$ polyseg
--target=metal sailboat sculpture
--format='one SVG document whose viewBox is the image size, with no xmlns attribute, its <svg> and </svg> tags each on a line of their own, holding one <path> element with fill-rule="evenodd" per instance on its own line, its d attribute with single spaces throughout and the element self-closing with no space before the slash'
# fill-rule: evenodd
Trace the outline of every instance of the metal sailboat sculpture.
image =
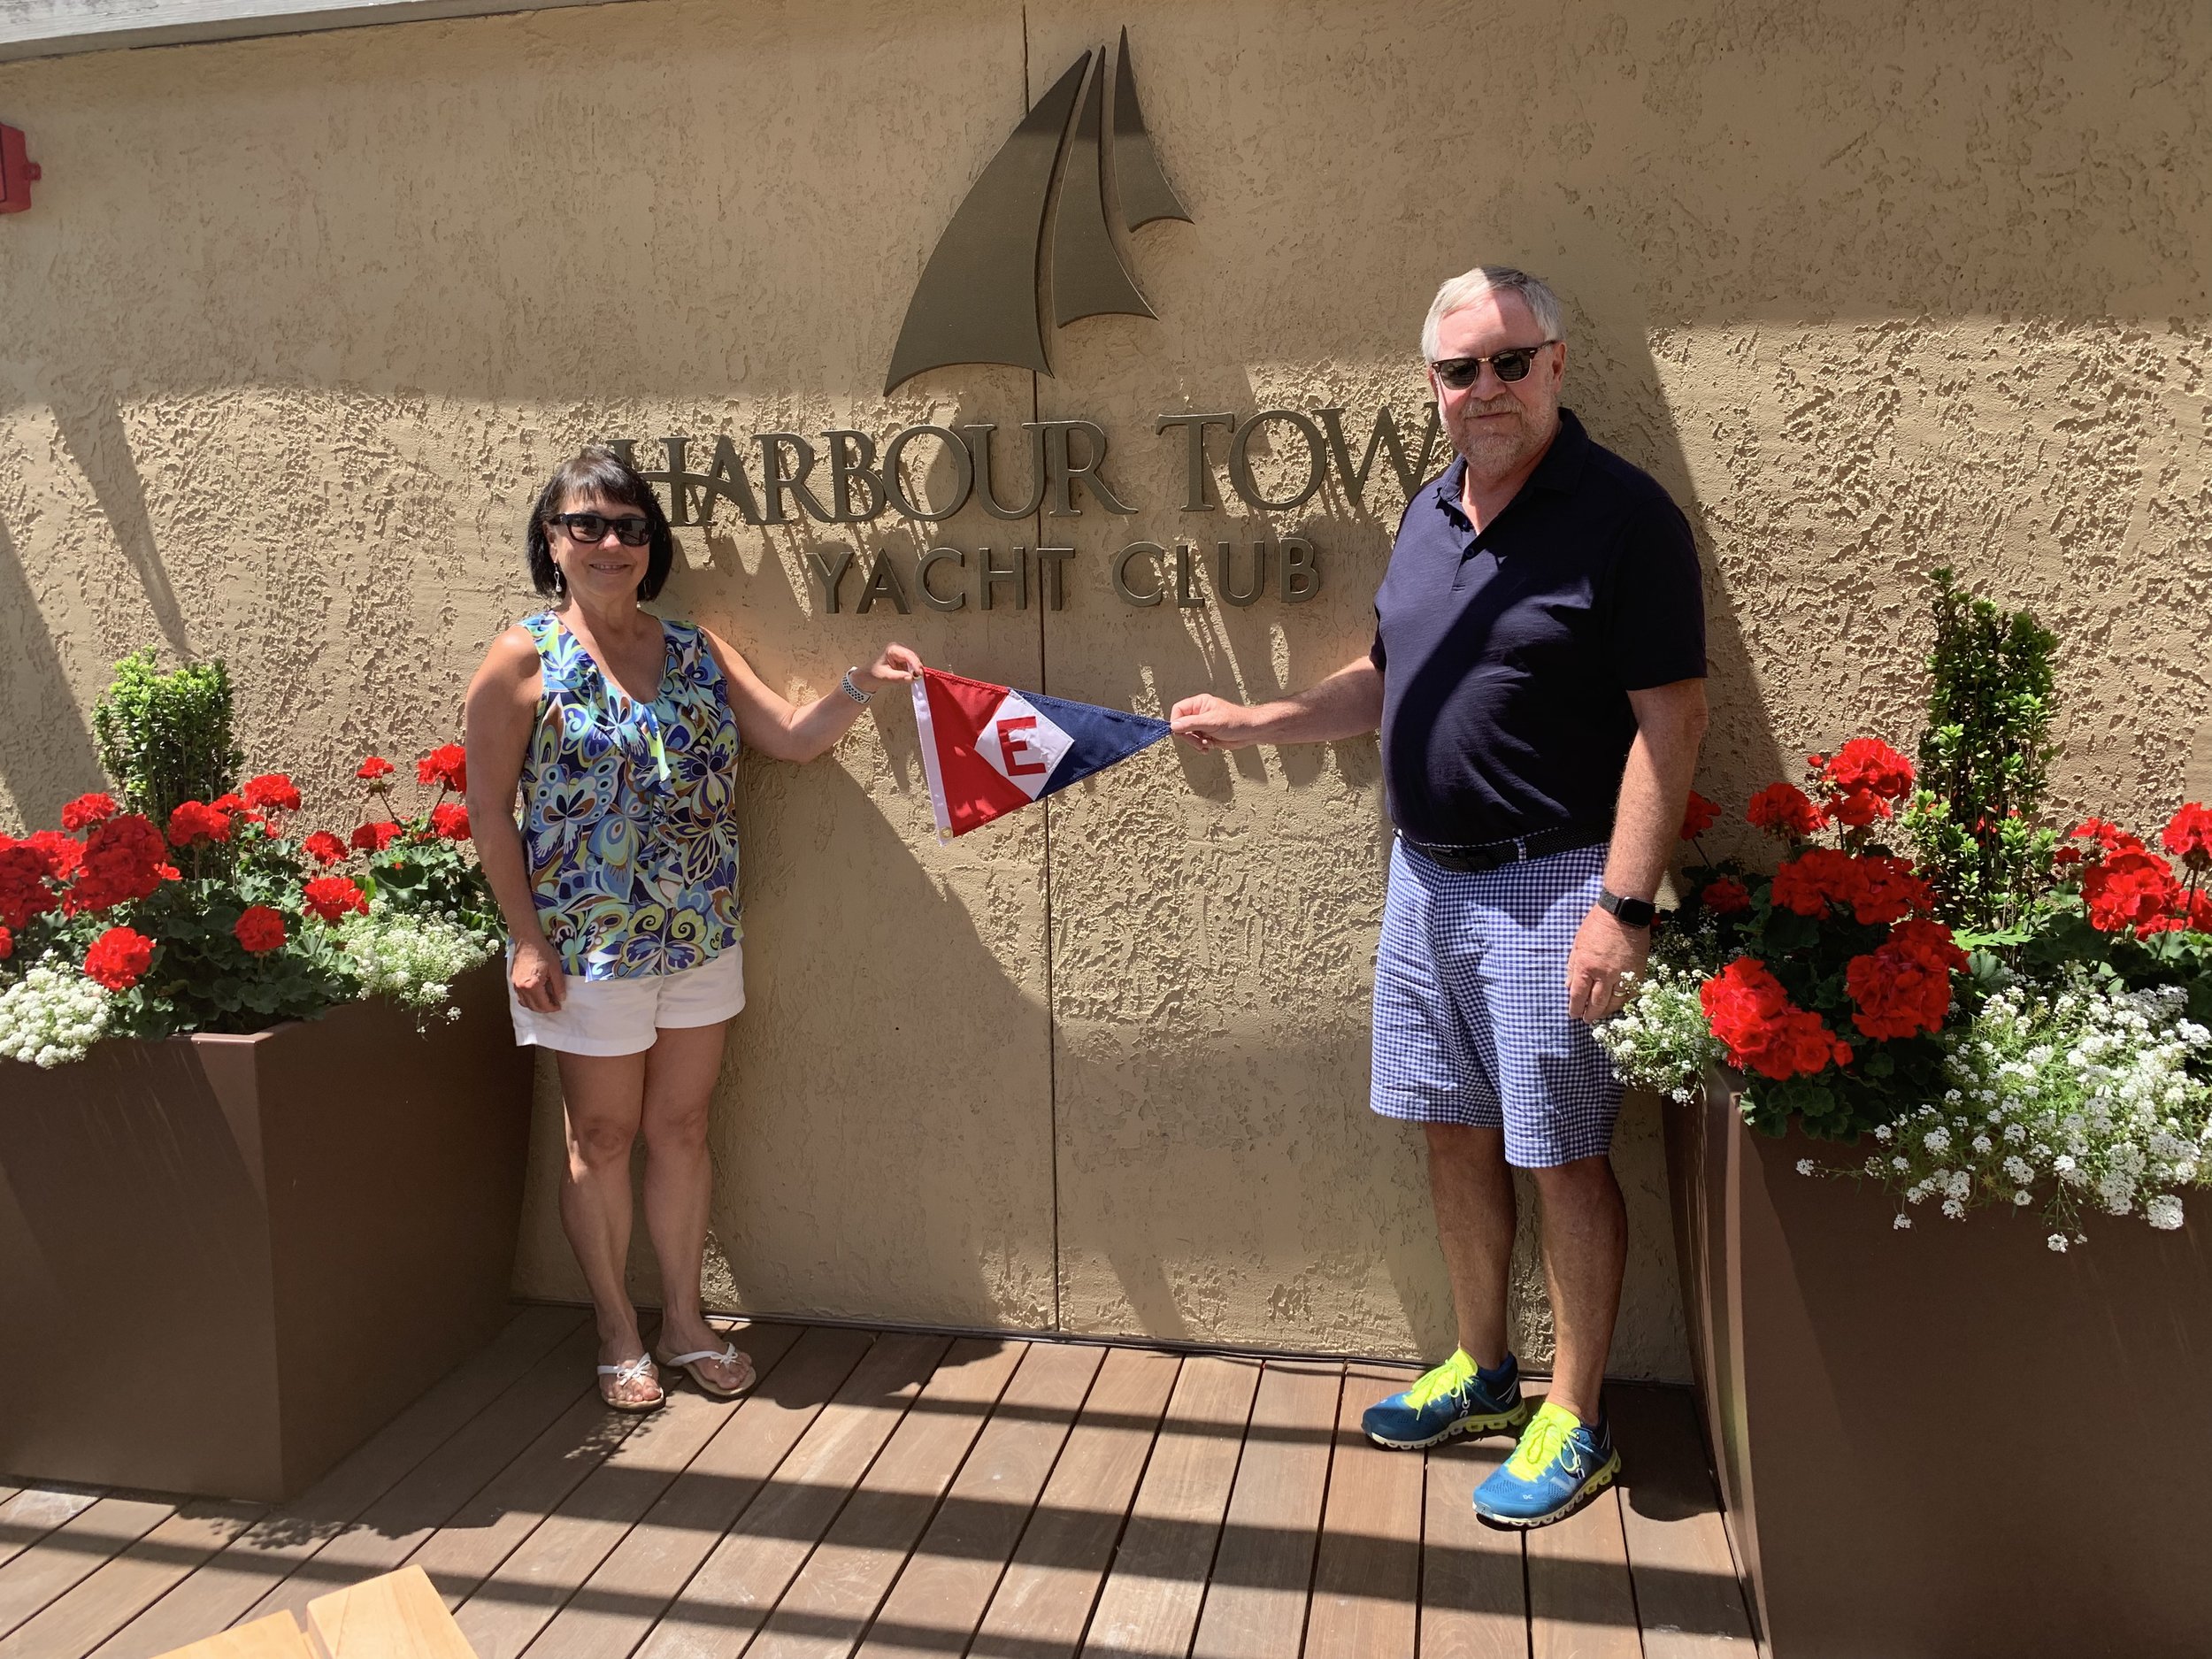
<svg viewBox="0 0 2212 1659">
<path fill-rule="evenodd" d="M 893 354 L 885 391 L 926 370 L 965 363 L 995 363 L 1048 373 L 1041 288 L 1048 250 L 1054 326 L 1102 314 L 1156 316 L 1122 260 L 1109 223 L 1109 196 L 1118 196 L 1125 231 L 1165 218 L 1191 222 L 1163 172 L 1141 113 L 1125 27 L 1116 53 L 1110 135 L 1106 118 L 1106 51 L 1083 52 L 1025 116 L 964 197 L 923 270 Z"/>
</svg>

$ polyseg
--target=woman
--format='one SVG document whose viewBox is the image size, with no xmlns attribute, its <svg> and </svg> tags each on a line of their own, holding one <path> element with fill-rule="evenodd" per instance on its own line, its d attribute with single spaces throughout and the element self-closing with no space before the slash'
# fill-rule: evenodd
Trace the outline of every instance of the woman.
<svg viewBox="0 0 2212 1659">
<path fill-rule="evenodd" d="M 914 677 L 920 659 L 896 643 L 803 709 L 775 695 L 723 640 L 693 624 L 662 620 L 640 608 L 661 591 L 674 554 L 668 521 L 647 482 L 614 450 L 595 445 L 558 468 L 534 505 L 526 534 L 533 585 L 556 603 L 495 639 L 471 685 L 466 702 L 467 797 L 482 867 L 510 931 L 510 1002 L 518 1041 L 555 1050 L 563 1087 L 567 1158 L 559 1211 L 595 1302 L 601 1396 L 617 1410 L 649 1411 L 664 1398 L 656 1364 L 682 1369 L 706 1393 L 732 1397 L 754 1380 L 749 1358 L 708 1327 L 700 1307 L 702 1260 L 711 1187 L 705 1121 L 730 1020 L 743 1005 L 733 772 L 742 746 L 780 760 L 807 761 L 829 750 L 878 688 Z M 664 1297 L 657 1347 L 647 1354 L 624 1281 L 632 1218 L 629 1149 L 641 1129 L 645 1141 L 644 1218 L 662 1270 Z"/>
</svg>

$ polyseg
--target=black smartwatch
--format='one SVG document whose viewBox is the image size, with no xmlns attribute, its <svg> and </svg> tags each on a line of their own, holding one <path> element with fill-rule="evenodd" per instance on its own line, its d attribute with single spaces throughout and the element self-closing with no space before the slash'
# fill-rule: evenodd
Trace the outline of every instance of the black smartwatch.
<svg viewBox="0 0 2212 1659">
<path fill-rule="evenodd" d="M 1601 887 L 1597 902 L 1598 905 L 1611 914 L 1625 927 L 1649 928 L 1655 918 L 1655 907 L 1650 901 L 1620 896 Z"/>
</svg>

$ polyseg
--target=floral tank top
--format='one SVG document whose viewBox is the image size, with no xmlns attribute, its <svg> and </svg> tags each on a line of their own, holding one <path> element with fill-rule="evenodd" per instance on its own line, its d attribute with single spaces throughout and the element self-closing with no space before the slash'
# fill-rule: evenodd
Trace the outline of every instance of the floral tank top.
<svg viewBox="0 0 2212 1659">
<path fill-rule="evenodd" d="M 664 620 L 665 655 L 658 694 L 651 703 L 637 702 L 603 675 L 593 657 L 553 614 L 541 612 L 522 621 L 539 651 L 542 685 L 538 716 L 523 767 L 521 831 L 539 918 L 567 973 L 590 981 L 664 975 L 701 966 L 741 938 L 738 844 L 732 814 L 741 742 L 722 672 L 697 626 Z"/>
</svg>

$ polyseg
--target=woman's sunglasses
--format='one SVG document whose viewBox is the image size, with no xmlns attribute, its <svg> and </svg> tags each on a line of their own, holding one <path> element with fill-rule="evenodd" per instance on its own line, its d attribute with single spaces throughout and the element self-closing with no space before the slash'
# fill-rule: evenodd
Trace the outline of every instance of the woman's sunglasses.
<svg viewBox="0 0 2212 1659">
<path fill-rule="evenodd" d="M 1537 353 L 1558 341 L 1548 340 L 1533 347 L 1504 350 L 1487 357 L 1464 357 L 1432 362 L 1430 366 L 1442 385 L 1451 390 L 1463 390 L 1474 385 L 1485 363 L 1491 366 L 1500 382 L 1517 382 L 1528 375 Z"/>
<path fill-rule="evenodd" d="M 574 541 L 587 545 L 598 545 L 611 527 L 623 545 L 635 547 L 647 545 L 650 533 L 650 521 L 641 514 L 612 518 L 592 512 L 572 512 L 554 515 L 549 522 L 562 526 Z"/>
</svg>

